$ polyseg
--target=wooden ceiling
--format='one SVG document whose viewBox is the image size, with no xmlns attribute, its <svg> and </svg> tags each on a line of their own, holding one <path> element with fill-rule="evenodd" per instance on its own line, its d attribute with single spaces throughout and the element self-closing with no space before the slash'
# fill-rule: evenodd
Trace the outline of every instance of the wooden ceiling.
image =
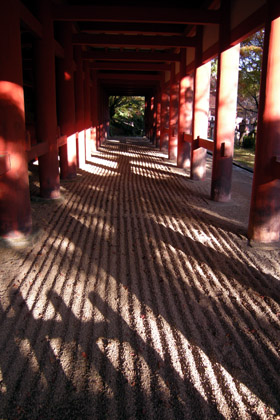
<svg viewBox="0 0 280 420">
<path fill-rule="evenodd" d="M 98 71 L 98 77 L 104 87 L 125 92 L 127 86 L 127 95 L 155 87 L 164 77 L 164 72 L 169 71 L 172 63 L 181 61 L 181 48 L 195 48 L 198 41 L 198 29 L 206 25 L 218 25 L 220 20 L 219 2 L 206 0 L 187 0 L 183 1 L 174 0 L 166 7 L 163 2 L 142 0 L 138 2 L 133 2 L 126 0 L 119 1 L 116 6 L 116 1 L 105 0 L 101 1 L 87 0 L 68 0 L 66 1 L 56 1 L 53 5 L 53 14 L 55 29 L 64 21 L 71 21 L 73 25 L 73 46 L 81 46 L 83 59 L 89 61 L 91 69 Z M 36 9 L 36 0 L 22 0 L 31 11 Z"/>
</svg>

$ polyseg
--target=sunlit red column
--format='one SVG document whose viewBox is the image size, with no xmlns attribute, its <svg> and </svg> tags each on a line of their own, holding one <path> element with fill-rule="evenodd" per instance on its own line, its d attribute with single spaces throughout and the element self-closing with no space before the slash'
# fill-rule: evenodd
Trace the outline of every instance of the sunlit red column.
<svg viewBox="0 0 280 420">
<path fill-rule="evenodd" d="M 75 115 L 74 79 L 73 76 L 73 57 L 72 34 L 72 26 L 71 22 L 60 23 L 59 39 L 64 49 L 64 59 L 59 59 L 58 74 L 59 72 L 58 83 L 58 97 L 59 123 L 61 134 L 67 136 L 67 144 L 63 145 L 59 150 L 60 160 L 61 178 L 72 178 L 76 176 L 77 165 L 76 150 L 76 138 Z"/>
<path fill-rule="evenodd" d="M 238 80 L 239 60 L 239 56 L 240 44 L 237 45 L 220 53 L 218 59 L 217 97 L 216 98 L 216 120 L 214 138 L 213 166 L 212 173 L 211 198 L 216 201 L 225 202 L 230 201 L 231 195 L 232 171 L 232 165 L 234 145 L 234 139 L 236 111 Z"/>
<path fill-rule="evenodd" d="M 167 89 L 165 85 L 162 90 L 161 99 L 161 123 L 160 144 L 160 149 L 162 150 L 166 150 L 168 149 L 169 129 L 169 94 Z"/>
<path fill-rule="evenodd" d="M 191 144 L 185 141 L 184 140 L 184 133 L 191 134 L 192 130 L 192 119 L 193 97 L 193 75 L 186 75 L 186 49 L 181 50 L 180 74 L 179 91 L 179 105 L 178 113 L 179 111 L 178 124 L 178 147 L 177 166 L 182 168 L 186 168 L 190 167 Z"/>
<path fill-rule="evenodd" d="M 156 147 L 159 147 L 160 141 L 160 137 L 161 113 L 161 100 L 160 102 L 161 95 L 159 91 L 157 94 L 156 111 Z"/>
<path fill-rule="evenodd" d="M 22 72 L 21 45 L 20 31 L 19 4 L 18 0 L 13 0 L 1 3 L 0 23 L 2 32 L 5 36 L 0 37 L 0 153 L 0 235 L 4 237 L 17 237 L 30 233 L 32 228 L 28 173 L 28 170 L 25 151 L 25 117 Z"/>
<path fill-rule="evenodd" d="M 77 142 L 77 163 L 79 168 L 83 168 L 85 164 L 85 136 L 84 99 L 84 83 L 83 62 L 81 56 L 81 47 L 77 46 L 74 51 L 75 55 L 76 66 L 75 79 L 75 116 L 76 122 Z"/>
<path fill-rule="evenodd" d="M 90 149 L 91 131 L 92 124 L 91 117 L 91 87 L 89 61 L 84 61 L 84 75 L 85 73 L 84 82 L 84 104 L 85 126 L 85 149 Z M 88 154 L 88 152 L 85 153 Z"/>
<path fill-rule="evenodd" d="M 47 141 L 49 147 L 48 152 L 39 158 L 40 195 L 45 198 L 50 199 L 58 198 L 60 194 L 59 163 L 58 161 L 57 138 L 56 92 L 55 67 L 55 53 L 54 44 L 53 23 L 51 17 L 50 3 L 46 0 L 43 0 L 38 3 L 39 7 L 38 14 L 43 30 L 43 34 L 42 39 L 35 40 L 35 64 L 36 86 L 35 92 L 36 96 L 36 124 L 37 142 Z"/>
<path fill-rule="evenodd" d="M 280 18 L 272 20 L 272 10 L 268 10 L 268 14 L 265 29 L 265 36 L 263 56 L 263 63 L 259 106 L 256 148 L 255 164 L 248 234 L 248 238 L 261 242 L 272 242 L 279 241 L 280 223 L 280 177 L 279 162 L 277 170 L 276 156 L 280 157 L 280 52 L 279 46 L 280 34 Z"/>
<path fill-rule="evenodd" d="M 151 128 L 151 97 L 149 96 L 148 95 L 145 99 L 145 133 L 146 137 L 150 138 Z"/>
<path fill-rule="evenodd" d="M 90 147 L 86 147 L 87 155 L 87 159 L 89 159 L 91 152 L 93 152 L 97 150 L 97 143 L 98 131 L 97 127 L 98 123 L 98 90 L 97 73 L 96 69 L 91 72 L 92 83 L 91 90 L 91 114 L 92 126 L 90 143 Z"/>
<path fill-rule="evenodd" d="M 177 81 L 176 83 L 175 76 L 175 63 L 172 63 L 171 69 L 170 84 L 170 97 L 169 120 L 169 145 L 168 149 L 169 159 L 174 160 L 172 159 L 177 159 L 178 135 L 178 105 L 179 85 Z"/>
<path fill-rule="evenodd" d="M 210 90 L 210 85 L 211 63 L 209 62 L 196 68 L 194 75 L 194 91 L 193 114 L 193 140 L 191 154 L 191 178 L 195 180 L 204 180 L 206 173 L 206 158 L 207 150 L 201 147 L 197 147 L 197 137 L 203 138 L 207 139 L 208 129 L 209 98 Z"/>
</svg>

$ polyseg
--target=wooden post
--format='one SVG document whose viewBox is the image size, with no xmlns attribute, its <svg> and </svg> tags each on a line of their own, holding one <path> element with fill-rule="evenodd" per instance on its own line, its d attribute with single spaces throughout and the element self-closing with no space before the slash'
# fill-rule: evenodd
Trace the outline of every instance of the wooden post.
<svg viewBox="0 0 280 420">
<path fill-rule="evenodd" d="M 48 143 L 48 152 L 39 158 L 40 195 L 45 198 L 50 199 L 54 199 L 60 197 L 60 189 L 59 168 L 57 142 L 57 125 L 56 102 L 55 55 L 53 25 L 49 1 L 43 0 L 38 3 L 39 8 L 38 13 L 43 29 L 43 34 L 42 39 L 35 40 L 35 72 L 36 88 L 35 92 L 36 96 L 36 123 L 37 141 L 42 142 L 44 141 Z"/>
<path fill-rule="evenodd" d="M 85 164 L 85 124 L 84 101 L 84 83 L 83 62 L 81 56 L 81 47 L 78 46 L 74 49 L 76 65 L 75 80 L 75 117 L 76 121 L 77 143 L 77 163 L 79 168 L 83 168 Z"/>
<path fill-rule="evenodd" d="M 175 63 L 172 63 L 171 67 L 170 84 L 170 96 L 169 119 L 169 145 L 168 149 L 169 159 L 173 160 L 177 159 L 178 135 L 178 105 L 179 85 L 177 81 L 176 83 L 175 76 Z"/>
<path fill-rule="evenodd" d="M 59 60 L 58 73 L 59 71 L 58 84 L 58 96 L 59 124 L 62 134 L 67 136 L 67 144 L 61 146 L 59 151 L 60 159 L 61 179 L 76 177 L 77 160 L 76 155 L 76 137 L 75 114 L 74 80 L 73 63 L 72 29 L 72 25 L 71 22 L 64 22 L 60 24 L 59 39 L 64 49 L 64 58 Z"/>
<path fill-rule="evenodd" d="M 280 140 L 279 136 L 280 130 L 280 53 L 279 45 L 280 33 L 280 17 L 273 19 L 273 2 L 268 2 L 263 58 L 257 132 L 254 177 L 253 182 L 248 233 L 248 238 L 261 242 L 272 242 L 279 241 L 280 225 L 280 189 L 279 168 L 277 171 L 277 156 L 280 157 Z"/>
<path fill-rule="evenodd" d="M 28 170 L 26 158 L 25 117 L 23 88 L 22 69 L 21 42 L 20 33 L 19 0 L 10 0 L 1 3 L 0 24 L 2 32 L 6 35 L 0 38 L 0 151 L 1 172 L 0 173 L 0 235 L 7 238 L 20 237 L 30 233 L 32 228 L 31 211 L 29 189 Z"/>
<path fill-rule="evenodd" d="M 236 111 L 238 80 L 239 58 L 240 45 L 238 43 L 236 46 L 224 51 L 219 54 L 218 63 L 217 93 L 216 104 L 216 121 L 214 137 L 214 147 L 211 192 L 211 198 L 216 201 L 225 202 L 229 201 L 231 197 L 232 165 L 234 145 L 234 139 Z"/>
<path fill-rule="evenodd" d="M 156 147 L 159 147 L 160 143 L 160 132 L 161 126 L 160 128 L 161 120 L 161 94 L 159 90 L 157 93 L 157 98 L 156 107 L 157 105 L 156 112 Z"/>
<path fill-rule="evenodd" d="M 196 141 L 197 137 L 207 138 L 208 130 L 209 99 L 210 89 L 211 61 L 202 65 L 201 65 L 195 69 L 194 82 L 194 91 L 193 114 L 193 124 L 192 128 L 193 138 L 191 154 L 191 179 L 196 180 L 201 180 L 205 179 L 206 171 L 206 160 L 207 150 L 201 147 L 197 147 L 197 143 Z"/>
<path fill-rule="evenodd" d="M 160 145 L 160 150 L 164 151 L 168 150 L 169 128 L 169 92 L 166 86 L 164 86 L 162 91 L 161 98 L 161 124 Z"/>
<path fill-rule="evenodd" d="M 182 49 L 181 52 L 180 75 L 179 98 L 179 108 L 178 131 L 178 148 L 177 165 L 178 167 L 186 169 L 190 167 L 191 151 L 191 144 L 184 141 L 184 133 L 191 134 L 192 130 L 193 98 L 193 75 L 186 75 L 186 49 Z"/>
<path fill-rule="evenodd" d="M 90 72 L 89 63 L 88 61 L 84 61 L 84 75 L 85 73 L 84 82 L 84 113 L 85 121 L 84 119 L 85 129 L 85 150 L 89 147 L 89 153 L 91 153 L 90 151 L 91 129 L 92 125 L 91 116 L 91 87 Z M 88 155 L 88 151 L 84 151 L 86 155 Z"/>
<path fill-rule="evenodd" d="M 90 146 L 89 147 L 87 143 L 86 151 L 87 149 L 87 160 L 89 157 L 91 152 L 95 152 L 97 150 L 98 132 L 98 127 L 97 129 L 98 123 L 98 90 L 97 73 L 96 69 L 91 72 L 92 79 L 91 98 L 91 109 L 92 129 L 90 142 Z"/>
</svg>

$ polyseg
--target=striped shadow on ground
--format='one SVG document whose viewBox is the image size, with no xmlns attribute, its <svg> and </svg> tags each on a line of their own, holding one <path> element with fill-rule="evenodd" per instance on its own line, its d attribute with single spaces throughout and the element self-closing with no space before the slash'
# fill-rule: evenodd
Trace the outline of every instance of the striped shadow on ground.
<svg viewBox="0 0 280 420">
<path fill-rule="evenodd" d="M 62 183 L 63 200 L 49 203 L 33 200 L 32 205 L 35 221 L 40 228 L 37 242 L 23 250 L 2 250 L 0 336 L 0 418 L 16 419 L 280 419 L 280 373 L 279 350 L 280 286 L 279 250 L 264 251 L 247 248 L 244 224 L 237 205 L 219 207 L 207 198 L 208 181 L 193 183 L 184 172 L 179 173 L 155 148 L 108 142 L 95 153 L 75 181 Z M 32 191 L 36 192 L 36 179 Z"/>
</svg>

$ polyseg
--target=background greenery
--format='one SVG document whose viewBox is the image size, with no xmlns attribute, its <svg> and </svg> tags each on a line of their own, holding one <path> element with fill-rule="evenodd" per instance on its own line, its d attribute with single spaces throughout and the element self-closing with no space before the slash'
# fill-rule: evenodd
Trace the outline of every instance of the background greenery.
<svg viewBox="0 0 280 420">
<path fill-rule="evenodd" d="M 110 96 L 109 99 L 110 126 L 109 131 L 110 136 L 122 135 L 133 136 L 143 136 L 144 132 L 145 102 L 145 97 L 139 96 Z"/>
</svg>

